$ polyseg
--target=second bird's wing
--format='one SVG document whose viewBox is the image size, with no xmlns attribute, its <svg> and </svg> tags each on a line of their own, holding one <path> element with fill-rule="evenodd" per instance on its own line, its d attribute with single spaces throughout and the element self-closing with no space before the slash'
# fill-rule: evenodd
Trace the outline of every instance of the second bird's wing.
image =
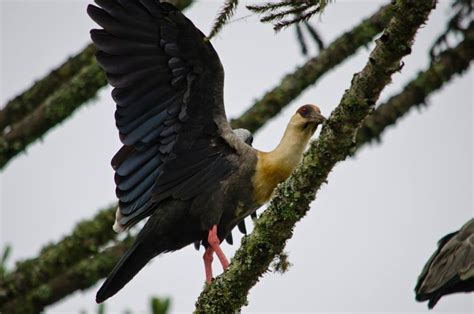
<svg viewBox="0 0 474 314">
<path fill-rule="evenodd" d="M 116 192 L 119 199 L 119 222 L 122 227 L 128 227 L 150 214 L 161 201 L 169 197 L 186 200 L 194 197 L 229 174 L 235 166 L 229 156 L 236 153 L 222 137 L 222 133 L 230 130 L 225 114 L 222 97 L 224 73 L 218 55 L 202 33 L 180 12 L 173 5 L 155 0 L 96 0 L 98 7 L 92 5 L 88 6 L 88 15 L 104 29 L 90 31 L 92 39 L 98 49 L 97 58 L 100 65 L 106 72 L 108 81 L 113 87 L 112 96 L 116 103 L 116 123 L 123 146 L 113 158 L 112 165 L 115 170 Z"/>
<path fill-rule="evenodd" d="M 417 300 L 422 301 L 430 299 L 429 306 L 431 309 L 443 294 L 447 294 L 463 290 L 456 288 L 457 285 L 462 286 L 462 282 L 472 281 L 474 277 L 474 219 L 471 219 L 458 231 L 448 234 L 438 241 L 438 248 L 426 264 L 419 277 L 415 290 L 417 296 Z"/>
</svg>

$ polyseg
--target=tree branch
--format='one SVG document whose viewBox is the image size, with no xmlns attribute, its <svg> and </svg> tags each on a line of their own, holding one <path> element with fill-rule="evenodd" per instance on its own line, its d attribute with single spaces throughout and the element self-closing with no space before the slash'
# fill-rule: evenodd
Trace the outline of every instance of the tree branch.
<svg viewBox="0 0 474 314">
<path fill-rule="evenodd" d="M 6 103 L 4 107 L 0 111 L 0 135 L 6 127 L 19 121 L 30 113 L 49 97 L 53 93 L 62 88 L 63 84 L 68 82 L 84 67 L 92 63 L 95 59 L 94 57 L 95 49 L 93 45 L 89 44 L 85 49 L 78 54 L 70 58 L 64 63 L 52 71 L 46 76 L 36 82 L 24 92 Z"/>
<path fill-rule="evenodd" d="M 382 90 L 390 81 L 391 75 L 399 69 L 401 58 L 411 52 L 411 48 L 416 31 L 426 20 L 433 6 L 432 1 L 417 1 L 399 0 L 394 3 L 394 15 L 381 38 L 376 41 L 376 46 L 363 70 L 354 76 L 350 89 L 346 91 L 339 105 L 333 112 L 324 126 L 318 141 L 312 143 L 303 160 L 289 179 L 278 187 L 269 206 L 257 221 L 253 233 L 244 238 L 241 246 L 235 255 L 229 268 L 202 292 L 196 303 L 196 313 L 224 313 L 237 311 L 247 303 L 247 294 L 265 272 L 276 255 L 282 251 L 287 240 L 291 238 L 294 225 L 308 212 L 310 202 L 315 199 L 315 194 L 327 179 L 329 173 L 337 162 L 344 160 L 352 151 L 355 146 L 354 139 L 357 129 L 373 107 Z"/>
<path fill-rule="evenodd" d="M 80 72 L 83 67 L 95 62 L 94 53 L 95 55 L 95 47 L 90 43 L 86 48 L 74 56 L 69 58 L 68 60 L 44 77 L 37 81 L 30 87 L 21 94 L 6 103 L 0 111 L 0 135 L 6 127 L 19 121 L 35 109 L 51 95 L 62 88 L 63 84 L 68 82 L 76 75 Z M 167 1 L 175 5 L 178 9 L 182 10 L 189 6 L 193 0 L 169 0 Z M 103 84 L 97 86 L 97 90 L 106 85 L 106 81 L 103 81 Z"/>
<path fill-rule="evenodd" d="M 7 273 L 0 285 L 0 309 L 8 302 L 16 298 L 20 298 L 35 288 L 39 287 L 53 278 L 62 274 L 73 265 L 79 261 L 99 252 L 100 247 L 115 238 L 116 234 L 111 227 L 114 221 L 116 205 L 102 210 L 92 219 L 82 221 L 76 225 L 71 235 L 67 236 L 57 243 L 45 246 L 41 251 L 39 257 L 27 260 L 17 263 L 15 271 Z"/>
<path fill-rule="evenodd" d="M 56 302 L 78 290 L 84 290 L 95 284 L 99 280 L 107 276 L 117 260 L 121 257 L 132 243 L 132 239 L 128 238 L 122 242 L 106 249 L 102 252 L 80 261 L 73 267 L 65 271 L 50 281 L 41 285 L 28 295 L 13 299 L 2 307 L 2 312 L 7 313 L 40 313 L 47 306 Z"/>
<path fill-rule="evenodd" d="M 455 48 L 446 50 L 438 56 L 437 60 L 425 71 L 418 73 L 417 77 L 404 87 L 403 92 L 390 98 L 387 102 L 379 106 L 364 122 L 358 131 L 356 140 L 359 147 L 373 140 L 379 140 L 380 134 L 388 127 L 394 124 L 399 118 L 407 113 L 411 108 L 425 103 L 427 97 L 431 93 L 439 89 L 452 78 L 455 74 L 459 74 L 466 70 L 474 58 L 474 23 L 472 21 L 464 35 L 464 40 Z"/>
<path fill-rule="evenodd" d="M 31 143 L 40 138 L 49 130 L 67 118 L 79 107 L 88 100 L 96 95 L 98 90 L 97 86 L 102 85 L 106 81 L 105 74 L 94 62 L 84 68 L 65 85 L 50 96 L 29 115 L 22 120 L 14 124 L 9 131 L 5 132 L 0 138 L 0 169 L 4 167 L 10 159 L 22 151 Z"/>
<path fill-rule="evenodd" d="M 363 21 L 356 27 L 340 36 L 326 48 L 321 51 L 319 55 L 309 60 L 302 66 L 296 69 L 293 73 L 286 75 L 278 85 L 267 93 L 251 107 L 237 120 L 232 120 L 232 126 L 235 128 L 245 128 L 253 132 L 260 128 L 263 124 L 276 115 L 288 104 L 303 92 L 305 89 L 314 84 L 326 73 L 352 55 L 362 46 L 369 44 L 375 36 L 381 32 L 387 24 L 391 16 L 391 6 L 384 6 L 371 16 Z"/>
<path fill-rule="evenodd" d="M 85 49 L 58 68 L 58 72 L 54 71 L 39 81 L 26 91 L 7 104 L 5 108 L 0 111 L 0 170 L 15 156 L 24 150 L 27 146 L 43 136 L 46 132 L 59 124 L 74 113 L 77 109 L 97 94 L 98 90 L 107 84 L 105 74 L 92 56 L 94 49 L 91 43 Z M 189 6 L 194 0 L 167 0 L 181 10 Z M 60 79 L 61 84 L 56 85 Z M 83 67 L 78 66 L 83 63 Z M 3 130 L 7 126 L 11 127 Z"/>
</svg>

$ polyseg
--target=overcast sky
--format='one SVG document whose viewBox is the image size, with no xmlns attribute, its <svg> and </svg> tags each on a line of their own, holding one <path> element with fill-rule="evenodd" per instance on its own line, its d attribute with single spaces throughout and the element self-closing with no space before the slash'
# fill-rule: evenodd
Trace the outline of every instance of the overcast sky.
<svg viewBox="0 0 474 314">
<path fill-rule="evenodd" d="M 430 98 L 428 107 L 412 111 L 384 134 L 382 144 L 365 147 L 356 157 L 337 165 L 318 195 L 308 215 L 296 226 L 295 233 L 286 248 L 293 266 L 283 275 L 267 273 L 250 293 L 249 304 L 242 312 L 426 312 L 426 304 L 415 303 L 413 290 L 418 274 L 433 251 L 439 238 L 457 229 L 473 215 L 473 153 L 473 69 L 456 78 Z M 11 162 L 0 175 L 1 236 L 0 245 L 10 244 L 14 247 L 11 261 L 36 256 L 42 246 L 67 234 L 79 220 L 91 217 L 99 209 L 115 201 L 113 175 L 109 160 L 120 146 L 113 119 L 114 105 L 110 97 L 110 88 L 105 88 L 89 103 Z M 89 41 L 89 29 L 95 27 L 84 11 L 88 1 L 1 1 L 1 75 L 0 106 L 64 61 L 66 56 L 78 53 Z M 266 91 L 278 84 L 283 75 L 291 72 L 306 59 L 300 55 L 293 29 L 275 35 L 269 25 L 261 25 L 254 16 L 228 25 L 213 42 L 226 71 L 225 99 L 228 117 L 237 117 Z M 190 312 L 204 284 L 202 253 L 188 247 L 180 251 L 158 257 L 136 276 L 134 280 L 106 304 L 109 313 L 133 309 L 134 313 L 147 312 L 151 295 L 172 297 L 172 313 Z M 290 117 L 299 106 L 306 103 L 318 104 L 324 114 L 329 115 L 350 83 L 353 74 L 361 70 L 372 47 L 364 48 L 309 89 L 262 129 L 255 137 L 254 146 L 262 150 L 271 150 L 278 142 Z M 412 54 L 406 58 L 403 73 L 394 75 L 392 84 L 383 91 L 382 100 L 401 90 L 402 86 L 428 65 L 427 50 L 435 36 L 444 29 L 450 1 L 441 1 L 427 24 L 419 33 Z M 311 19 L 327 44 L 377 10 L 383 1 L 337 1 L 327 7 L 323 17 Z M 78 313 L 79 309 L 95 310 L 94 296 L 99 284 L 85 292 L 78 292 L 48 309 L 48 313 Z M 221 1 L 197 1 L 185 14 L 207 34 Z M 443 298 L 434 311 L 473 313 L 474 295 L 461 294 Z M 234 231 L 234 246 L 222 245 L 228 256 L 232 256 L 241 238 Z M 249 15 L 242 4 L 236 17 Z M 222 271 L 216 262 L 215 273 Z"/>
</svg>

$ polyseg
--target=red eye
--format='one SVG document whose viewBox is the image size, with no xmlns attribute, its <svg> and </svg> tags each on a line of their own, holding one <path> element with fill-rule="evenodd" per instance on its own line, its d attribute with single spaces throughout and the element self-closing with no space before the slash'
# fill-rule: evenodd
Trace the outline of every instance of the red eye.
<svg viewBox="0 0 474 314">
<path fill-rule="evenodd" d="M 298 111 L 299 112 L 301 116 L 305 117 L 309 112 L 310 111 L 308 107 L 306 106 L 301 107 Z"/>
</svg>

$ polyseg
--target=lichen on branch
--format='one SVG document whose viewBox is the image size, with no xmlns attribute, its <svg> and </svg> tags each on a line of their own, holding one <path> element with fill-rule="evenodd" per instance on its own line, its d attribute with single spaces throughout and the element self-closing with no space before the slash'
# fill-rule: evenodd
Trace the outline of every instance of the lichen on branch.
<svg viewBox="0 0 474 314">
<path fill-rule="evenodd" d="M 27 90 L 7 104 L 0 112 L 0 171 L 14 157 L 25 150 L 27 146 L 44 136 L 48 131 L 61 123 L 89 100 L 95 97 L 99 90 L 107 84 L 105 74 L 94 59 L 94 48 L 91 43 L 86 48 L 57 69 L 39 81 Z M 167 0 L 181 10 L 192 4 L 194 0 Z"/>
<path fill-rule="evenodd" d="M 25 295 L 30 291 L 44 284 L 67 270 L 81 260 L 99 252 L 102 246 L 116 236 L 111 227 L 114 221 L 116 205 L 100 210 L 92 219 L 85 220 L 77 224 L 72 233 L 57 243 L 45 246 L 41 251 L 39 257 L 17 263 L 15 271 L 6 273 L 0 285 L 0 312 L 5 304 L 16 298 L 20 298 Z"/>
<path fill-rule="evenodd" d="M 307 88 L 316 83 L 322 76 L 352 55 L 361 47 L 369 44 L 375 36 L 381 32 L 387 24 L 391 16 L 391 6 L 384 6 L 368 18 L 364 20 L 357 26 L 341 35 L 315 57 L 311 58 L 303 65 L 299 67 L 292 73 L 285 76 L 276 87 L 269 91 L 243 114 L 238 120 L 232 120 L 232 126 L 235 128 L 245 128 L 254 132 L 267 121 L 278 114 L 281 110 L 303 92 Z"/>
<path fill-rule="evenodd" d="M 461 73 L 467 69 L 474 58 L 474 22 L 471 22 L 464 34 L 464 40 L 457 47 L 446 50 L 439 54 L 434 63 L 425 71 L 418 73 L 417 77 L 405 86 L 402 93 L 392 97 L 386 102 L 378 107 L 363 123 L 357 134 L 356 142 L 359 147 L 370 141 L 379 140 L 380 134 L 388 127 L 394 124 L 399 118 L 407 113 L 411 108 L 425 103 L 428 96 L 433 92 L 441 88 L 446 82 L 450 81 L 455 74 Z"/>
<path fill-rule="evenodd" d="M 79 73 L 82 68 L 92 63 L 96 59 L 94 58 L 95 48 L 90 44 L 79 53 L 69 59 L 47 75 L 36 82 L 24 92 L 6 103 L 0 111 L 0 135 L 4 129 L 19 121 L 34 110 L 52 94 L 58 90 L 73 77 Z"/>
</svg>

